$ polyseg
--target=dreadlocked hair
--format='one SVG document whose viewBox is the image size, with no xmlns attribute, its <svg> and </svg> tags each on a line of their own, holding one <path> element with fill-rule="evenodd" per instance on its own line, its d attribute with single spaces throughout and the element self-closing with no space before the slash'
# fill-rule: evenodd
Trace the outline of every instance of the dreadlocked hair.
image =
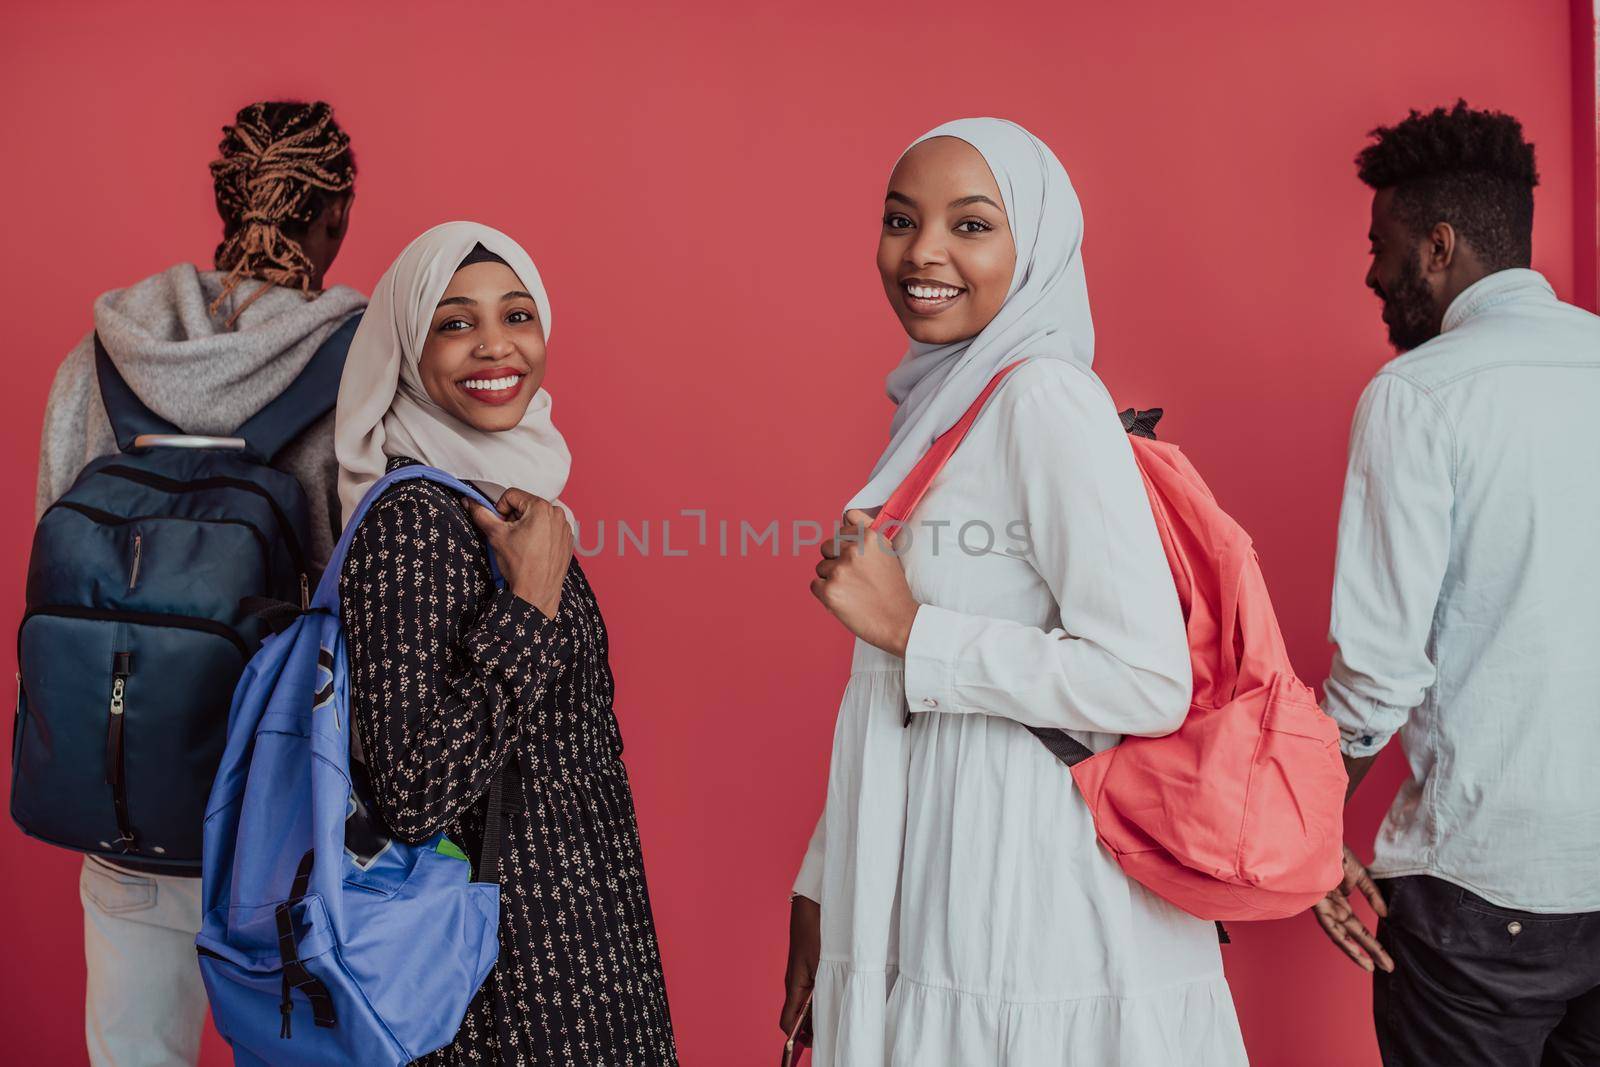
<svg viewBox="0 0 1600 1067">
<path fill-rule="evenodd" d="M 1460 98 L 1451 108 L 1436 108 L 1427 114 L 1414 110 L 1396 125 L 1371 130 L 1372 141 L 1356 157 L 1359 179 L 1375 190 L 1394 188 L 1393 211 L 1418 237 L 1440 222 L 1448 222 L 1477 253 L 1489 270 L 1528 266 L 1532 258 L 1533 190 L 1538 183 L 1534 147 L 1524 139 L 1522 126 L 1514 117 L 1500 112 L 1472 109 Z"/>
<path fill-rule="evenodd" d="M 299 242 L 330 201 L 353 188 L 356 170 L 349 137 L 336 122 L 329 104 L 275 101 L 252 103 L 239 111 L 233 125 L 223 127 L 218 158 L 210 164 L 218 211 L 224 223 L 224 238 L 213 255 L 216 269 L 228 272 L 221 292 L 209 309 L 214 316 L 236 287 L 247 278 L 301 290 L 309 298 L 315 268 Z M 229 317 L 228 326 L 269 287 L 264 284 Z"/>
</svg>

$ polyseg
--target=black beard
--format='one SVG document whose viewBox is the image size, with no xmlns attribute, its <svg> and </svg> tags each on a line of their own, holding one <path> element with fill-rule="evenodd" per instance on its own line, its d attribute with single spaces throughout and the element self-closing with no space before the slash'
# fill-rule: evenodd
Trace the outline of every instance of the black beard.
<svg viewBox="0 0 1600 1067">
<path fill-rule="evenodd" d="M 1401 352 L 1413 349 L 1437 336 L 1438 329 L 1434 316 L 1432 293 L 1427 286 L 1419 266 L 1413 261 L 1408 260 L 1396 282 L 1381 293 L 1387 317 L 1388 337 L 1394 348 Z"/>
</svg>

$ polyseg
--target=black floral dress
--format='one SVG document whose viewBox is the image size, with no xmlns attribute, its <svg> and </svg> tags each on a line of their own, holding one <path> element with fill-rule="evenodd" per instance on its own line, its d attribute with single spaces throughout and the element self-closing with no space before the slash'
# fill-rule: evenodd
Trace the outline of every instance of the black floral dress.
<svg viewBox="0 0 1600 1067">
<path fill-rule="evenodd" d="M 476 995 L 453 1043 L 417 1062 L 428 1064 L 569 1064 L 599 1067 L 657 1067 L 677 1060 L 631 794 L 615 717 L 606 630 L 593 592 L 576 558 L 567 571 L 556 619 L 492 584 L 487 552 L 459 497 L 442 486 L 415 480 L 395 484 L 371 507 L 354 539 L 339 579 L 353 706 L 377 808 L 397 838 L 417 843 L 442 830 L 474 858 L 481 846 L 489 785 L 504 766 L 519 772 L 503 779 L 510 804 L 501 846 L 500 959 Z"/>
</svg>

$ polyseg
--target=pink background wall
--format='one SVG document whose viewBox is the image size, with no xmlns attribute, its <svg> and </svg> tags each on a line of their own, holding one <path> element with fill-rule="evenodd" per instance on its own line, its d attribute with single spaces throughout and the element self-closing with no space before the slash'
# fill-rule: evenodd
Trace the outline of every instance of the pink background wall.
<svg viewBox="0 0 1600 1067">
<path fill-rule="evenodd" d="M 328 98 L 353 136 L 361 170 L 352 236 L 330 279 L 367 289 L 407 239 L 441 219 L 478 218 L 520 237 L 542 268 L 560 318 L 548 382 L 576 459 L 569 498 L 582 516 L 659 523 L 690 507 L 733 522 L 830 518 L 876 456 L 890 415 L 881 380 L 904 346 L 872 267 L 885 172 L 907 140 L 945 118 L 993 113 L 1022 121 L 1054 147 L 1076 182 L 1087 214 L 1086 260 L 1099 339 L 1098 369 L 1120 402 L 1167 407 L 1166 436 L 1183 444 L 1225 504 L 1253 531 L 1300 673 L 1320 682 L 1337 507 L 1349 419 L 1362 384 L 1388 356 L 1375 300 L 1362 286 L 1368 197 L 1349 164 L 1368 128 L 1459 96 L 1521 116 L 1541 157 L 1534 264 L 1570 299 L 1580 246 L 1574 243 L 1572 0 L 1460 0 L 1446 7 L 1367 0 L 1321 5 L 1275 3 L 1009 4 L 1003 18 L 980 4 L 700 6 L 667 12 L 652 5 L 460 4 L 438 14 L 419 4 L 51 4 L 9 13 L 0 68 L 3 230 L 9 379 L 0 404 L 9 518 L 0 523 L 0 622 L 20 620 L 40 410 L 57 361 L 87 330 L 92 297 L 183 259 L 206 260 L 218 237 L 207 170 L 221 123 L 255 97 Z M 812 557 L 615 556 L 587 561 L 613 632 L 618 698 L 684 1063 L 744 1065 L 774 1056 L 788 885 L 816 811 L 850 642 L 806 592 Z M 1366 981 L 1305 918 L 1237 929 L 1226 961 L 1254 1063 L 1303 1067 L 1374 1063 Z M 23 838 L 7 820 L 0 828 L 0 913 L 6 916 L 6 1061 L 81 1063 L 82 964 L 76 857 Z M 1365 850 L 1402 767 L 1393 753 L 1365 787 L 1350 817 L 1350 839 Z M 206 1062 L 226 1062 L 225 1047 L 210 1037 Z"/>
</svg>

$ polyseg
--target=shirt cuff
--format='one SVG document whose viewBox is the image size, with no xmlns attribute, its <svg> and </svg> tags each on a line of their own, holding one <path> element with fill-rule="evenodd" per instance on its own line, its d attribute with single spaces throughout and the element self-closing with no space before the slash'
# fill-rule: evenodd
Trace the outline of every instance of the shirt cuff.
<svg viewBox="0 0 1600 1067">
<path fill-rule="evenodd" d="M 1364 758 L 1376 755 L 1383 749 L 1407 717 L 1407 709 L 1400 709 L 1360 696 L 1331 677 L 1324 684 L 1323 709 L 1339 726 L 1341 752 L 1353 758 Z"/>
<path fill-rule="evenodd" d="M 964 615 L 928 604 L 919 605 L 907 643 L 904 672 L 905 693 L 910 712 L 956 712 L 954 667 L 962 640 Z"/>
<path fill-rule="evenodd" d="M 464 643 L 468 656 L 483 669 L 507 683 L 520 702 L 531 700 L 543 682 L 545 673 L 558 664 L 571 661 L 574 643 L 556 622 L 506 588 L 497 592 L 483 616 L 467 635 Z"/>
</svg>

